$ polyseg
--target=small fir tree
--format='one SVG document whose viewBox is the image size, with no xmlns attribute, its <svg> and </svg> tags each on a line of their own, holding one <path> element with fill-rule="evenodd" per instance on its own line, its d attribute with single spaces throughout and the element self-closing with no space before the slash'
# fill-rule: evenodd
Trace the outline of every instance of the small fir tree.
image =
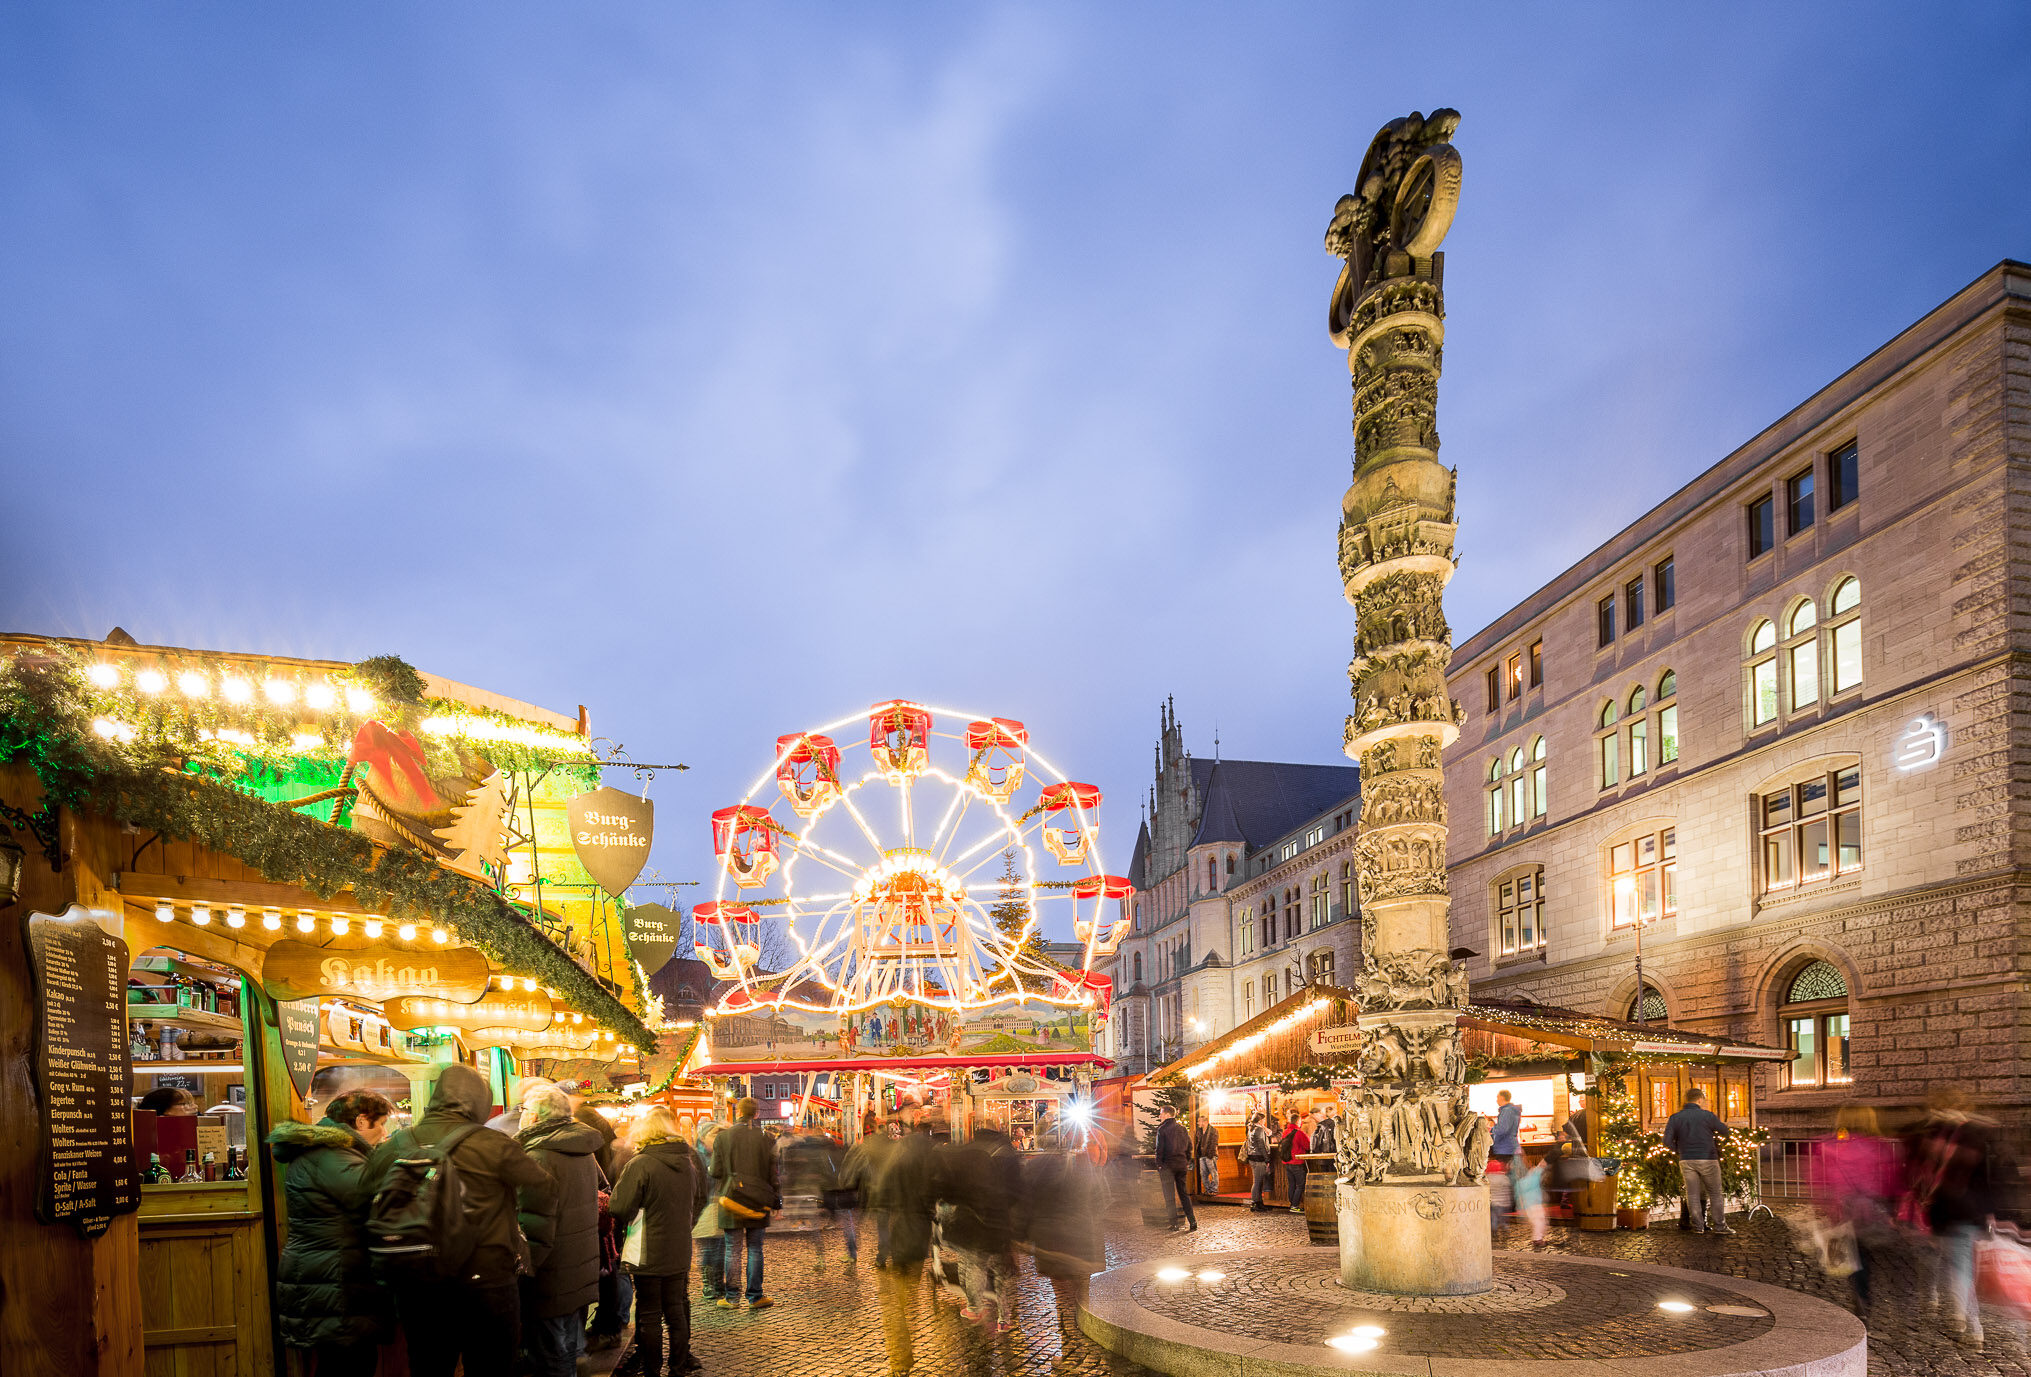
<svg viewBox="0 0 2031 1377">
<path fill-rule="evenodd" d="M 1049 970 L 1056 966 L 1045 953 L 1041 924 L 1032 926 L 1026 939 L 1022 937 L 1024 926 L 1030 922 L 1031 910 L 1021 890 L 1022 880 L 1016 869 L 1016 851 L 1010 847 L 1004 851 L 1004 869 L 998 881 L 1002 894 L 1001 899 L 989 907 L 988 912 L 997 929 L 1013 943 L 1020 939 L 1019 950 L 1032 961 Z"/>
</svg>

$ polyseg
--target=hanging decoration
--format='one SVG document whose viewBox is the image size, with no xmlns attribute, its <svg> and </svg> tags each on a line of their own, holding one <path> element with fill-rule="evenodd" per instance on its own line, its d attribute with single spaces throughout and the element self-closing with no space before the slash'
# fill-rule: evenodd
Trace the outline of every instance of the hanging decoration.
<svg viewBox="0 0 2031 1377">
<path fill-rule="evenodd" d="M 645 973 L 652 974 L 662 968 L 674 954 L 679 940 L 682 918 L 667 906 L 657 903 L 629 904 L 623 915 L 626 939 L 632 956 Z"/>
<path fill-rule="evenodd" d="M 653 833 L 653 802 L 612 787 L 603 787 L 569 800 L 567 814 L 574 850 L 587 873 L 610 895 L 620 896 L 639 875 L 647 859 Z"/>
</svg>

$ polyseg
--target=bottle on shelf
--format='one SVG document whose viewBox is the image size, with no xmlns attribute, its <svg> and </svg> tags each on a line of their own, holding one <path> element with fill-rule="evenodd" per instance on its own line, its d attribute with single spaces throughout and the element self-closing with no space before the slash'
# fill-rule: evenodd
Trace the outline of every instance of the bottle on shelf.
<svg viewBox="0 0 2031 1377">
<path fill-rule="evenodd" d="M 167 1183 L 170 1178 L 169 1171 L 163 1166 L 159 1153 L 150 1153 L 150 1164 L 143 1174 L 143 1184 L 160 1184 Z"/>
<path fill-rule="evenodd" d="M 131 1059 L 136 1062 L 151 1061 L 156 1059 L 155 1049 L 147 1037 L 143 1024 L 137 1021 L 131 1025 L 132 1032 L 129 1051 Z"/>
<path fill-rule="evenodd" d="M 238 1150 L 230 1147 L 227 1151 L 226 1164 L 223 1179 L 227 1181 L 240 1181 L 246 1179 L 246 1174 L 240 1163 Z"/>
<path fill-rule="evenodd" d="M 185 1168 L 183 1174 L 177 1178 L 178 1184 L 191 1183 L 201 1183 L 204 1179 L 199 1170 L 197 1152 L 193 1149 L 186 1149 L 185 1162 Z"/>
<path fill-rule="evenodd" d="M 218 1166 L 215 1152 L 208 1151 L 203 1154 L 202 1177 L 207 1182 L 215 1182 L 220 1179 Z"/>
</svg>

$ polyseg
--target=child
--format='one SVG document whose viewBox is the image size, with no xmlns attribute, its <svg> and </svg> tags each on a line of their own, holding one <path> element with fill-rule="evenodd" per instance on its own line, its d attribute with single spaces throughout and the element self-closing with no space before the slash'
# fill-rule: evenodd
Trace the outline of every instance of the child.
<svg viewBox="0 0 2031 1377">
<path fill-rule="evenodd" d="M 1533 1250 L 1543 1251 L 1548 1227 L 1545 1194 L 1545 1162 L 1541 1159 L 1516 1179 L 1514 1193 L 1516 1208 L 1525 1215 L 1531 1224 Z"/>
<path fill-rule="evenodd" d="M 1514 1181 L 1500 1160 L 1491 1160 L 1488 1165 L 1486 1179 L 1489 1195 L 1491 1235 L 1498 1234 L 1507 1223 L 1515 1204 Z"/>
</svg>

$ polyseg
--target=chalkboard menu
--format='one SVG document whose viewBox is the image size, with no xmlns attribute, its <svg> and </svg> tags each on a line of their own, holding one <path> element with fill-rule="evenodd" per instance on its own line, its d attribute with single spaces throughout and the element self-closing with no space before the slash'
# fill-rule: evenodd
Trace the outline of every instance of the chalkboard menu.
<svg viewBox="0 0 2031 1377">
<path fill-rule="evenodd" d="M 124 942 L 106 933 L 77 907 L 61 918 L 31 913 L 26 924 L 37 1011 L 36 1086 L 40 1108 L 41 1165 L 37 1203 L 37 1217 L 48 1223 L 72 1222 L 88 1238 L 104 1231 L 114 1215 L 136 1210 L 140 1195 L 129 1098 L 132 1075 L 125 1017 L 128 950 Z"/>
</svg>

